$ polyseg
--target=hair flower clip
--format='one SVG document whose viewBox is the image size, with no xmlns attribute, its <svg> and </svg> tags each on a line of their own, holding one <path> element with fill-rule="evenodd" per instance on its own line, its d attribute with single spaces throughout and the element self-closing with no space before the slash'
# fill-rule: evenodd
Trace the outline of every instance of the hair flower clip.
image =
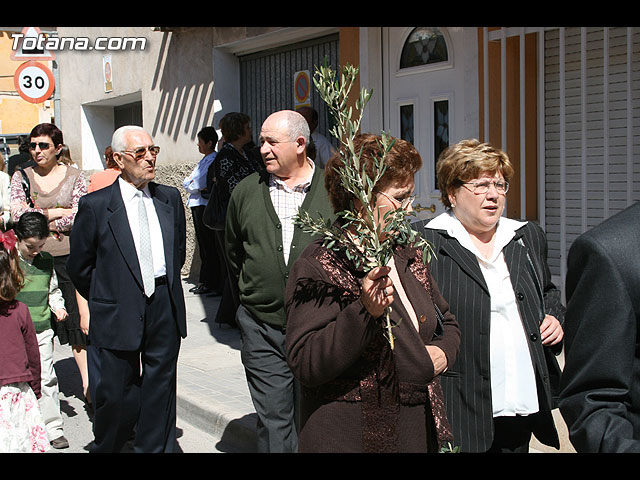
<svg viewBox="0 0 640 480">
<path fill-rule="evenodd" d="M 9 253 L 14 249 L 17 242 L 17 237 L 13 229 L 6 232 L 0 232 L 0 242 Z"/>
</svg>

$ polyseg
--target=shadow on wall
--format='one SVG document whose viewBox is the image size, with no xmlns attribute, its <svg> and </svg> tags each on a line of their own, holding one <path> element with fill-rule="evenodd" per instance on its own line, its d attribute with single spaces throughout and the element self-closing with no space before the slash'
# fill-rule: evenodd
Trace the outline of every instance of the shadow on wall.
<svg viewBox="0 0 640 480">
<path fill-rule="evenodd" d="M 176 187 L 182 195 L 185 207 L 187 235 L 187 256 L 182 273 L 184 277 L 196 278 L 200 260 L 196 250 L 197 246 L 191 213 L 186 204 L 188 196 L 183 186 L 183 179 L 190 174 L 199 159 L 194 162 L 188 159 L 199 156 L 194 145 L 197 134 L 204 126 L 213 124 L 215 114 L 213 88 L 212 43 L 212 29 L 187 28 L 169 32 L 163 32 L 151 86 L 152 95 L 157 106 L 154 120 L 150 132 L 153 138 L 165 136 L 180 144 L 187 138 L 187 143 L 194 151 L 185 152 L 184 158 L 175 160 L 173 164 L 161 164 L 157 166 L 157 182 Z"/>
<path fill-rule="evenodd" d="M 160 94 L 157 104 L 157 110 L 151 133 L 154 137 L 158 134 L 169 135 L 175 142 L 180 135 L 186 135 L 191 139 L 195 139 L 198 131 L 204 126 L 212 124 L 214 113 L 212 50 L 212 29 L 193 29 L 179 32 L 163 32 L 161 43 L 158 53 L 157 65 L 152 82 L 151 90 Z"/>
</svg>

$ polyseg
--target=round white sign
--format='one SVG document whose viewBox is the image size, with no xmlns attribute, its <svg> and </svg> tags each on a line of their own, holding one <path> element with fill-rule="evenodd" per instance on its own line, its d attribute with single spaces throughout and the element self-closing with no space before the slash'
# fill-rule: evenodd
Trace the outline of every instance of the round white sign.
<svg viewBox="0 0 640 480">
<path fill-rule="evenodd" d="M 20 96 L 25 100 L 31 103 L 39 103 L 50 98 L 53 92 L 55 84 L 54 78 L 52 73 L 48 67 L 35 61 L 29 61 L 22 64 L 16 71 L 14 77 L 14 85 Z"/>
</svg>

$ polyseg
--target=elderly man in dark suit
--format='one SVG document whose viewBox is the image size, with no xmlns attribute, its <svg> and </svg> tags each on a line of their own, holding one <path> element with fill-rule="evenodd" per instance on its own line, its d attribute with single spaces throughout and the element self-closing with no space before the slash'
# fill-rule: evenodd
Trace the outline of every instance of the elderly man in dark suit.
<svg viewBox="0 0 640 480">
<path fill-rule="evenodd" d="M 640 245 L 640 202 L 607 219 L 575 240 L 569 252 L 566 285 L 567 307 L 565 323 L 565 365 L 561 381 L 560 410 L 568 426 L 570 439 L 578 452 L 640 452 L 640 352 L 638 348 L 640 320 L 640 257 L 637 250 Z"/>
<path fill-rule="evenodd" d="M 180 272 L 185 259 L 185 212 L 178 189 L 154 183 L 156 158 L 159 150 L 148 133 L 139 127 L 125 126 L 115 131 L 112 141 L 113 155 L 122 172 L 119 178 L 110 186 L 85 196 L 80 201 L 72 235 L 68 271 L 79 293 L 88 300 L 91 317 L 88 341 L 100 350 L 100 377 L 95 400 L 94 442 L 90 452 L 119 452 L 136 425 L 134 452 L 170 452 L 175 450 L 176 390 L 176 368 L 181 339 L 186 336 L 186 316 Z"/>
</svg>

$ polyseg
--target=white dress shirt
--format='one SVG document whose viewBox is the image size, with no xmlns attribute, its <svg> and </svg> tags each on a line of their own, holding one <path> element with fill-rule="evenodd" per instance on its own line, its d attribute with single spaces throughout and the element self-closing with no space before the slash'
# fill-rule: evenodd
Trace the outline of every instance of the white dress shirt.
<svg viewBox="0 0 640 480">
<path fill-rule="evenodd" d="M 166 268 L 163 244 L 163 239 L 162 232 L 155 208 L 147 185 L 143 190 L 143 201 L 147 210 L 153 259 L 154 273 L 155 278 L 166 275 Z M 131 184 L 118 177 L 122 196 L 138 256 L 140 255 L 140 232 L 138 214 L 138 201 L 136 194 L 138 190 Z"/>
<path fill-rule="evenodd" d="M 324 169 L 328 161 L 336 152 L 335 148 L 326 137 L 316 131 L 310 135 L 316 148 L 316 152 L 315 161 L 317 165 Z"/>
<path fill-rule="evenodd" d="M 202 197 L 201 189 L 202 190 L 206 188 L 206 179 L 208 170 L 212 163 L 215 159 L 217 152 L 212 152 L 201 159 L 192 172 L 183 182 L 184 189 L 190 194 L 187 203 L 187 207 L 191 208 L 192 207 L 206 205 L 208 204 L 208 199 Z"/>
<path fill-rule="evenodd" d="M 468 232 L 450 210 L 429 221 L 428 228 L 447 230 L 449 235 L 457 239 L 461 245 L 475 255 L 488 287 L 491 300 L 490 345 L 490 363 L 493 416 L 508 416 L 533 414 L 539 410 L 537 391 L 534 369 L 526 335 L 518 307 L 503 249 L 513 238 L 517 229 L 525 223 L 504 217 L 499 219 L 491 258 L 483 257 L 473 242 Z"/>
</svg>

